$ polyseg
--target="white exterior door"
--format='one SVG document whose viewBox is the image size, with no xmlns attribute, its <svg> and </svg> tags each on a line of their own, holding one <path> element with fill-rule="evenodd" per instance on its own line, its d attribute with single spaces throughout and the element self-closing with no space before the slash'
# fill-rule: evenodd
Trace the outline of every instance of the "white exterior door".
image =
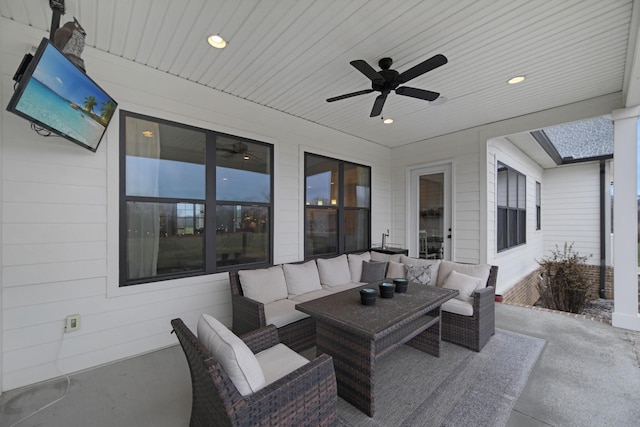
<svg viewBox="0 0 640 427">
<path fill-rule="evenodd" d="M 451 260 L 451 244 L 452 240 L 451 215 L 451 163 L 415 168 L 409 171 L 409 186 L 408 243 L 407 241 L 410 256 L 422 258 Z"/>
</svg>

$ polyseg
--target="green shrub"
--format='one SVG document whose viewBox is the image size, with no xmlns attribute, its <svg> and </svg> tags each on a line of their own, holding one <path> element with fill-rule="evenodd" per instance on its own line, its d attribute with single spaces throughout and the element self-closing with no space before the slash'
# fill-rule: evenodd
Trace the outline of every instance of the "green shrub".
<svg viewBox="0 0 640 427">
<path fill-rule="evenodd" d="M 589 301 L 589 292 L 591 285 L 591 280 L 587 272 L 586 261 L 590 256 L 582 256 L 573 251 L 573 245 L 565 243 L 563 251 L 559 249 L 557 245 L 555 250 L 550 253 L 552 255 L 537 262 L 542 268 L 542 277 L 538 284 L 538 289 L 542 305 L 546 308 L 574 313 L 580 313 Z"/>
</svg>

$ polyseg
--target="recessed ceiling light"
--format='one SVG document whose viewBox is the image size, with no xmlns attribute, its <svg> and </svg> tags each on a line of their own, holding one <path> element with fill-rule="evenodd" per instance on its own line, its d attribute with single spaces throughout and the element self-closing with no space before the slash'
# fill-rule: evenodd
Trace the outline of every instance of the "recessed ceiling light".
<svg viewBox="0 0 640 427">
<path fill-rule="evenodd" d="M 142 134 L 145 137 L 150 138 L 154 136 L 154 135 L 153 131 L 147 130 L 145 131 L 143 131 Z"/>
<path fill-rule="evenodd" d="M 515 76 L 507 81 L 508 84 L 515 84 L 523 82 L 526 78 L 525 76 Z"/>
<path fill-rule="evenodd" d="M 383 123 L 386 124 L 391 124 L 395 121 L 393 119 L 389 118 L 385 119 L 383 119 Z"/>
<path fill-rule="evenodd" d="M 220 49 L 224 48 L 225 47 L 227 43 L 226 42 L 220 35 L 216 34 L 208 36 L 207 40 L 209 44 L 213 47 Z"/>
</svg>

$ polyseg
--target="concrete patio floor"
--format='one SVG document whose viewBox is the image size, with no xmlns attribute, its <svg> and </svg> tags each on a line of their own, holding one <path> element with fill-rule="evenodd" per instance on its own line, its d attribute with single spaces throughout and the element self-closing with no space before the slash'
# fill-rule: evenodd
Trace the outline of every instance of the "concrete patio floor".
<svg viewBox="0 0 640 427">
<path fill-rule="evenodd" d="M 507 424 L 511 427 L 544 426 L 640 426 L 640 333 L 614 328 L 608 324 L 555 312 L 503 304 L 496 304 L 496 327 L 545 339 L 545 346 L 531 373 L 526 386 L 516 403 Z M 64 399 L 45 409 L 16 426 L 82 426 L 86 427 L 119 426 L 179 427 L 188 425 L 191 395 L 189 373 L 183 353 L 178 345 L 169 348 L 71 375 L 71 389 Z M 4 393 L 0 398 L 0 426 L 13 426 L 15 422 L 63 395 L 67 384 L 66 379 L 59 379 Z"/>
</svg>

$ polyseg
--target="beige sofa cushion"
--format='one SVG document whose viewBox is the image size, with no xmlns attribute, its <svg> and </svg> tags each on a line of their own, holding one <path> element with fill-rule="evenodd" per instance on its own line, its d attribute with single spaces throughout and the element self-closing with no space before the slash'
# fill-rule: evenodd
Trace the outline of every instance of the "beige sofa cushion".
<svg viewBox="0 0 640 427">
<path fill-rule="evenodd" d="M 472 304 L 468 302 L 464 302 L 454 298 L 449 300 L 442 304 L 441 308 L 443 312 L 444 311 L 465 316 L 473 316 L 474 309 Z"/>
<path fill-rule="evenodd" d="M 305 302 L 326 296 L 331 295 L 335 288 L 339 287 L 340 285 L 336 287 L 329 287 L 299 295 L 294 296 L 290 296 L 290 300 L 294 301 L 296 303 L 300 303 Z"/>
<path fill-rule="evenodd" d="M 197 327 L 197 335 L 199 340 L 214 356 L 219 362 L 241 395 L 246 396 L 256 392 L 266 385 L 266 380 L 261 367 L 255 356 L 244 342 L 216 319 L 204 313 L 199 320 Z"/>
<path fill-rule="evenodd" d="M 481 280 L 476 290 L 482 289 L 486 287 L 486 283 L 490 273 L 490 265 L 486 264 L 466 264 L 448 261 L 442 261 L 440 264 L 437 280 L 437 286 L 442 286 L 445 282 L 452 270 L 463 274 L 481 279 Z"/>
<path fill-rule="evenodd" d="M 289 296 L 294 296 L 322 289 L 318 272 L 316 262 L 312 260 L 302 264 L 282 264 Z"/>
<path fill-rule="evenodd" d="M 320 279 L 320 284 L 328 286 L 334 286 L 343 284 L 351 281 L 351 274 L 348 261 L 347 256 L 344 254 L 336 257 L 325 259 L 319 258 L 316 260 L 318 272 Z"/>
<path fill-rule="evenodd" d="M 351 282 L 359 282 L 362 274 L 362 261 L 371 261 L 371 256 L 369 252 L 365 252 L 361 254 L 348 254 L 348 259 L 349 267 L 351 275 Z"/>
<path fill-rule="evenodd" d="M 272 324 L 279 328 L 305 318 L 310 316 L 309 315 L 295 309 L 296 302 L 288 299 L 283 299 L 264 305 L 265 317 L 265 321 L 267 325 Z"/>
<path fill-rule="evenodd" d="M 389 278 L 406 278 L 406 273 L 405 264 L 392 261 L 388 262 L 386 277 Z"/>
<path fill-rule="evenodd" d="M 386 262 L 392 261 L 397 262 L 401 262 L 400 259 L 402 255 L 400 254 L 386 254 L 374 251 L 370 251 L 371 261 Z"/>
<path fill-rule="evenodd" d="M 254 300 L 266 304 L 281 299 L 286 299 L 288 295 L 287 285 L 285 279 L 283 268 L 280 265 L 265 269 L 247 270 L 242 270 L 238 272 L 244 296 Z"/>
</svg>

